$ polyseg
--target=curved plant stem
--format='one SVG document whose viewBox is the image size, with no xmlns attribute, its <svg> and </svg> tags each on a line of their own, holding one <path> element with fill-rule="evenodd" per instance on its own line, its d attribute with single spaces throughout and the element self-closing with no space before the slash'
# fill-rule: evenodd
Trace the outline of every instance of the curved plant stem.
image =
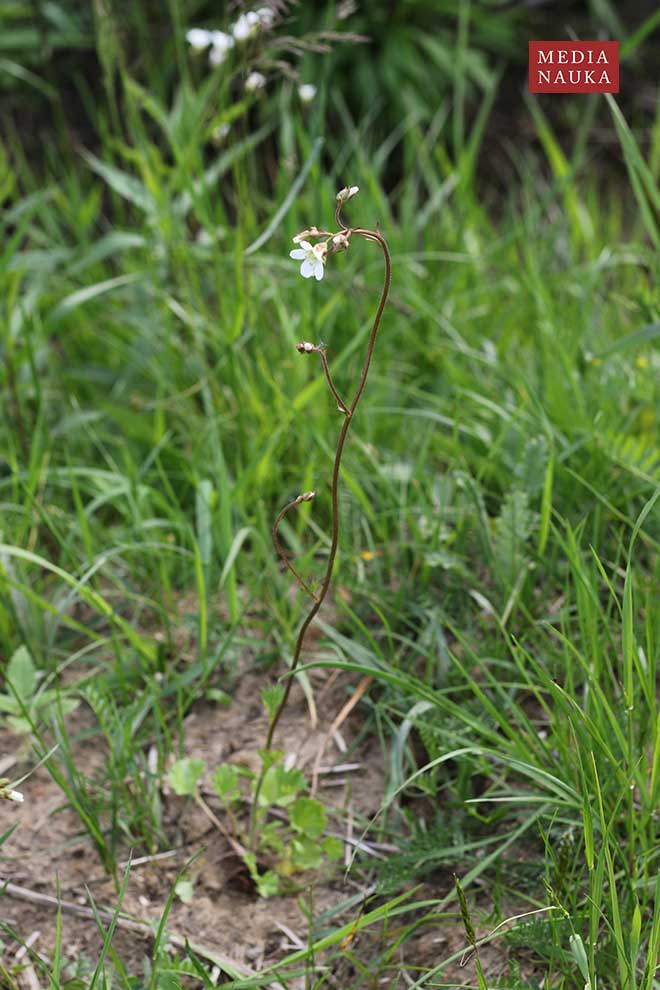
<svg viewBox="0 0 660 990">
<path fill-rule="evenodd" d="M 391 280 L 391 257 L 387 243 L 378 230 L 374 231 L 361 228 L 349 228 L 341 221 L 341 204 L 337 207 L 336 218 L 344 233 L 357 235 L 379 244 L 383 252 L 385 267 L 384 281 L 380 299 L 370 333 L 364 362 L 356 391 L 349 406 L 345 406 L 332 382 L 323 349 L 318 349 L 322 356 L 324 371 L 332 392 L 345 416 L 337 443 L 331 483 L 331 541 L 325 573 L 319 592 L 314 596 L 314 601 L 300 628 L 285 689 L 279 704 L 271 720 L 266 741 L 266 750 L 270 750 L 276 729 L 289 698 L 295 671 L 299 663 L 306 634 L 328 593 L 339 542 L 339 478 L 343 451 L 352 420 L 366 384 L 379 328 L 389 292 Z M 250 829 L 250 847 L 254 848 L 256 837 L 257 806 L 265 771 L 263 767 L 253 795 Z M 285 512 L 299 500 L 293 500 L 281 511 L 276 523 L 275 532 Z M 290 570 L 294 570 L 279 547 L 277 537 L 275 544 Z M 311 594 L 310 590 L 294 571 L 303 588 Z"/>
<path fill-rule="evenodd" d="M 303 499 L 298 496 L 291 500 L 282 508 L 275 521 L 273 528 L 273 538 L 276 549 L 282 560 L 295 577 L 301 586 L 310 596 L 314 601 L 318 601 L 317 596 L 307 583 L 297 571 L 289 559 L 280 542 L 279 537 L 279 526 L 286 513 L 293 507 L 297 505 L 302 501 L 307 501 L 311 499 L 307 498 Z M 309 493 L 310 497 L 313 494 Z"/>
<path fill-rule="evenodd" d="M 339 394 L 332 379 L 330 372 L 325 349 L 318 347 L 318 353 L 320 354 L 322 365 L 328 385 L 337 402 L 338 407 L 343 414 L 348 414 L 349 409 L 344 401 Z"/>
</svg>

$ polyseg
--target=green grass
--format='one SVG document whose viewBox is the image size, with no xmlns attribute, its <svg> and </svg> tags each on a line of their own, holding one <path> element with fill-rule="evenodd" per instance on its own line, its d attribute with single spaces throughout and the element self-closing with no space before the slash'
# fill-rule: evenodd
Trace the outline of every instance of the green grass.
<svg viewBox="0 0 660 990">
<path fill-rule="evenodd" d="M 393 253 L 393 285 L 368 386 L 344 457 L 334 624 L 321 614 L 323 664 L 375 677 L 365 704 L 362 740 L 380 739 L 389 773 L 381 813 L 368 827 L 401 847 L 375 874 L 365 862 L 355 867 L 376 884 L 377 897 L 359 916 L 357 931 L 379 931 L 380 937 L 339 948 L 354 926 L 332 915 L 309 918 L 309 945 L 280 966 L 283 986 L 302 973 L 310 988 L 327 985 L 314 961 L 354 967 L 351 986 L 369 986 L 365 967 L 400 985 L 396 950 L 427 924 L 463 924 L 453 882 L 436 897 L 404 889 L 408 881 L 457 873 L 478 929 L 494 929 L 509 913 L 537 912 L 493 936 L 509 955 L 508 988 L 528 986 L 516 972 L 521 946 L 546 987 L 656 990 L 660 929 L 659 855 L 658 560 L 659 533 L 657 168 L 614 102 L 597 104 L 567 146 L 534 101 L 526 109 L 539 140 L 511 148 L 509 179 L 489 184 L 488 118 L 498 75 L 485 82 L 482 105 L 469 115 L 457 67 L 453 111 L 423 124 L 413 114 L 379 147 L 329 86 L 320 102 L 303 111 L 285 81 L 260 105 L 230 104 L 228 75 L 182 71 L 175 88 L 138 86 L 107 50 L 107 71 L 123 77 L 120 124 L 109 102 L 94 109 L 95 152 L 51 149 L 33 165 L 16 133 L 8 133 L 2 165 L 0 509 L 0 657 L 26 646 L 46 685 L 82 700 L 93 718 L 86 738 L 105 747 L 104 766 L 89 778 L 77 757 L 64 705 L 45 722 L 26 708 L 36 762 L 59 744 L 46 764 L 120 890 L 119 859 L 168 847 L 160 790 L 169 757 L 184 754 L 184 714 L 218 687 L 230 693 L 246 656 L 264 671 L 285 672 L 303 613 L 303 600 L 291 600 L 270 541 L 271 520 L 290 495 L 314 488 L 318 498 L 281 528 L 305 575 L 317 574 L 328 546 L 329 479 L 339 419 L 318 367 L 295 354 L 297 340 L 325 340 L 337 387 L 355 381 L 381 284 L 381 258 L 368 244 L 332 258 L 322 284 L 304 283 L 288 256 L 293 233 L 331 223 L 335 191 L 348 181 L 361 187 L 346 213 L 358 223 L 380 223 Z M 619 135 L 623 165 L 598 167 L 584 158 L 595 123 Z M 181 979 L 158 939 L 152 952 L 150 986 Z M 112 925 L 87 987 L 104 981 L 103 963 L 113 958 L 119 984 L 133 985 L 111 946 Z M 409 975 L 413 987 L 442 985 L 447 960 Z M 232 132 L 222 148 L 208 141 L 218 125 L 232 120 Z M 60 986 L 60 944 L 50 982 Z M 229 986 L 267 985 L 273 974 Z M 325 131 L 323 105 L 336 123 Z"/>
</svg>

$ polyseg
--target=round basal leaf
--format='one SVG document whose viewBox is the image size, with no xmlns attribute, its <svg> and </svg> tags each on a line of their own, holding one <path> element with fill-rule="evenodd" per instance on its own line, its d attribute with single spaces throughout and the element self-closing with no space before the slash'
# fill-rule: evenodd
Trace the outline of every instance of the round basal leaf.
<svg viewBox="0 0 660 990">
<path fill-rule="evenodd" d="M 170 769 L 167 776 L 168 783 L 176 794 L 182 796 L 186 795 L 191 796 L 195 794 L 198 781 L 204 771 L 205 765 L 203 761 L 199 759 L 184 758 L 175 762 Z"/>
<path fill-rule="evenodd" d="M 327 818 L 322 803 L 312 798 L 301 797 L 294 803 L 289 812 L 291 826 L 306 836 L 313 839 L 320 838 L 324 831 L 327 823 Z"/>
<path fill-rule="evenodd" d="M 237 784 L 238 778 L 238 773 L 237 768 L 229 764 L 222 764 L 216 770 L 212 778 L 213 785 L 216 792 L 221 799 L 225 799 L 235 794 L 238 790 Z"/>
<path fill-rule="evenodd" d="M 292 841 L 292 859 L 295 866 L 300 870 L 314 869 L 318 868 L 322 862 L 322 852 L 318 842 L 306 836 L 302 836 Z"/>
<path fill-rule="evenodd" d="M 324 853 L 330 860 L 335 861 L 341 859 L 343 852 L 343 844 L 341 840 L 333 836 L 329 836 L 324 839 L 322 843 L 322 848 Z"/>
<path fill-rule="evenodd" d="M 270 767 L 264 775 L 259 801 L 260 806 L 265 807 L 276 805 L 284 807 L 290 804 L 295 800 L 296 796 L 306 785 L 305 777 L 298 769 L 285 770 L 283 766 L 279 765 Z"/>
</svg>

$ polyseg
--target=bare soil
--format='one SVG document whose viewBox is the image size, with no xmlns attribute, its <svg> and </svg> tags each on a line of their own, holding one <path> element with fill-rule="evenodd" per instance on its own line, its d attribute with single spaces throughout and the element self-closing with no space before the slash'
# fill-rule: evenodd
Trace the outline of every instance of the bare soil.
<svg viewBox="0 0 660 990">
<path fill-rule="evenodd" d="M 162 784 L 165 828 L 173 843 L 164 856 L 142 860 L 137 849 L 121 911 L 127 916 L 157 927 L 180 868 L 196 853 L 200 853 L 190 871 L 194 896 L 188 905 L 175 896 L 166 928 L 171 938 L 189 939 L 209 956 L 230 962 L 244 974 L 254 974 L 306 943 L 309 925 L 300 908 L 300 892 L 264 899 L 257 897 L 225 837 L 191 800 L 175 796 Z M 0 919 L 47 962 L 52 956 L 56 938 L 56 903 L 32 903 L 25 892 L 56 897 L 89 912 L 90 895 L 97 908 L 112 912 L 118 902 L 115 884 L 102 868 L 94 846 L 48 771 L 41 767 L 23 783 L 24 805 L 0 801 L 0 836 L 13 824 L 19 825 L 0 849 L 0 882 L 9 884 L 0 900 Z M 277 747 L 308 774 L 320 761 L 319 795 L 330 812 L 333 832 L 347 837 L 350 819 L 377 813 L 384 790 L 383 758 L 375 744 L 356 755 L 345 755 L 361 724 L 359 704 L 332 736 L 328 732 L 348 698 L 347 687 L 359 681 L 323 671 L 313 684 L 318 723 L 313 726 L 307 702 L 297 686 L 277 731 Z M 201 702 L 185 719 L 186 756 L 202 758 L 211 770 L 224 761 L 256 768 L 268 725 L 259 694 L 267 675 L 247 673 L 240 678 L 229 709 Z M 436 965 L 465 946 L 463 927 L 459 921 L 424 928 L 402 945 L 392 962 L 418 976 L 421 969 Z M 303 877 L 301 889 L 313 882 L 313 907 L 316 915 L 369 888 L 366 871 L 352 869 L 347 878 L 340 868 Z M 94 967 L 103 939 L 92 917 L 77 917 L 69 907 L 62 913 L 62 949 L 70 964 L 86 959 Z M 140 974 L 153 946 L 153 935 L 116 928 L 112 945 L 131 973 Z M 29 768 L 22 740 L 0 727 L 0 776 L 18 777 Z M 365 986 L 350 962 L 351 953 L 367 962 L 377 949 L 378 935 L 364 931 L 354 940 L 337 975 L 342 985 Z M 472 961 L 465 966 L 451 965 L 437 982 L 446 987 L 462 987 L 476 984 Z M 486 973 L 493 978 L 505 971 L 506 951 L 498 946 L 487 946 L 481 956 Z M 86 744 L 79 745 L 77 758 L 89 774 L 103 762 L 103 750 Z M 21 956 L 20 942 L 0 932 L 4 947 L 3 965 L 9 970 Z M 93 715 L 82 705 L 70 718 L 72 735 L 93 723 Z M 206 777 L 201 788 L 209 807 L 226 823 Z M 39 986 L 38 968 L 22 980 L 32 990 Z M 333 919 L 333 925 L 346 923 L 357 916 L 356 908 Z M 437 896 L 440 890 L 430 885 L 415 896 L 423 898 Z M 345 772 L 330 772 L 348 761 L 360 765 Z M 355 847 L 346 844 L 347 859 Z M 393 987 L 391 968 L 386 983 Z M 451 878 L 444 878 L 442 894 Z"/>
</svg>

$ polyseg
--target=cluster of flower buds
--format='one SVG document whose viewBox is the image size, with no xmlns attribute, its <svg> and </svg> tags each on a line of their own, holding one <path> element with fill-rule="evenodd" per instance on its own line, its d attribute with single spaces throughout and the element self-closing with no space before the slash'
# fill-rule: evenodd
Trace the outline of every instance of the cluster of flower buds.
<svg viewBox="0 0 660 990">
<path fill-rule="evenodd" d="M 293 237 L 293 243 L 299 243 L 309 237 L 318 237 L 327 236 L 326 232 L 319 230 L 315 225 L 301 232 Z"/>
<path fill-rule="evenodd" d="M 333 236 L 331 242 L 332 251 L 335 252 L 348 249 L 350 245 L 350 233 L 339 232 Z"/>
<path fill-rule="evenodd" d="M 295 346 L 299 353 L 313 353 L 319 350 L 317 346 L 308 341 L 301 341 Z"/>
<path fill-rule="evenodd" d="M 312 500 L 315 497 L 316 493 L 315 491 L 308 491 L 301 494 L 295 499 L 295 504 L 299 504 L 303 502 L 307 502 Z"/>
</svg>

